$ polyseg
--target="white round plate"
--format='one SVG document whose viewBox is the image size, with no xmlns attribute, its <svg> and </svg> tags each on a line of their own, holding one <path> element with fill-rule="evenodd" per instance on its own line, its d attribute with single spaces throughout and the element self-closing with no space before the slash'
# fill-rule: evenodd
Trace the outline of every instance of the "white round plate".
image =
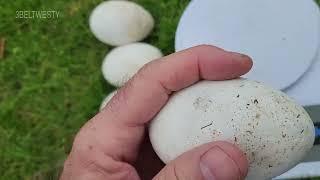
<svg viewBox="0 0 320 180">
<path fill-rule="evenodd" d="M 284 89 L 290 86 L 306 72 L 315 56 L 319 45 L 320 19 L 319 8 L 313 0 L 282 0 L 280 1 L 272 0 L 193 0 L 186 9 L 180 20 L 176 34 L 175 47 L 177 52 L 178 51 L 201 44 L 208 44 L 217 46 L 227 50 L 239 52 L 247 54 L 253 58 L 254 62 L 254 67 L 245 77 L 267 83 L 278 89 Z"/>
<path fill-rule="evenodd" d="M 302 105 L 305 106 L 309 106 L 320 105 L 320 52 L 318 52 L 318 54 L 316 58 L 308 71 L 294 84 L 290 87 L 284 90 L 284 92 L 296 100 Z"/>
</svg>

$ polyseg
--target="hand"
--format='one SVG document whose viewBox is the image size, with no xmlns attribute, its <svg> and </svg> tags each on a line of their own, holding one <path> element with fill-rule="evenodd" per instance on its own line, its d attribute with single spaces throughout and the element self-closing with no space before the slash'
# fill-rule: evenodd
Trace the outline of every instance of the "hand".
<svg viewBox="0 0 320 180">
<path fill-rule="evenodd" d="M 65 163 L 61 180 L 129 180 L 150 179 L 154 176 L 154 180 L 180 180 L 243 179 L 247 172 L 247 161 L 244 154 L 233 145 L 225 142 L 214 142 L 203 145 L 183 154 L 165 166 L 161 162 L 155 154 L 146 135 L 146 129 L 147 125 L 166 103 L 172 93 L 180 90 L 193 84 L 202 79 L 211 80 L 223 80 L 236 78 L 248 72 L 253 64 L 249 56 L 228 52 L 212 46 L 203 45 L 182 51 L 152 62 L 143 67 L 125 86 L 121 88 L 104 109 L 83 126 L 75 138 L 72 150 Z"/>
</svg>

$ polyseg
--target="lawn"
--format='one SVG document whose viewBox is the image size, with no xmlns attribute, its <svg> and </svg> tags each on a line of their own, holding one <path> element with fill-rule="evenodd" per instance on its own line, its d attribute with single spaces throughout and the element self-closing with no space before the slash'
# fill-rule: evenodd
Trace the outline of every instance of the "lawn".
<svg viewBox="0 0 320 180">
<path fill-rule="evenodd" d="M 0 59 L 0 174 L 2 180 L 29 179 L 38 172 L 50 170 L 62 162 L 70 148 L 73 137 L 79 128 L 89 119 L 96 114 L 102 98 L 115 88 L 106 83 L 102 76 L 100 69 L 102 59 L 111 48 L 95 39 L 88 27 L 88 18 L 92 9 L 103 0 L 57 0 L 53 1 L 31 0 L 18 0 L 12 1 L 0 0 L 0 37 L 6 38 L 5 58 Z M 166 54 L 173 52 L 174 33 L 180 15 L 188 0 L 137 0 L 137 2 L 149 10 L 155 19 L 156 25 L 153 33 L 146 41 L 158 47 Z M 60 12 L 60 17 L 56 19 L 16 19 L 17 10 L 55 10 Z"/>
<path fill-rule="evenodd" d="M 49 178 L 42 175 L 47 172 L 53 176 L 56 167 L 60 166 L 70 148 L 73 137 L 80 127 L 89 119 L 96 114 L 102 98 L 115 88 L 106 83 L 102 76 L 100 69 L 102 59 L 111 48 L 95 39 L 88 27 L 88 18 L 92 9 L 103 0 L 56 0 L 52 1 L 34 0 L 0 0 L 0 37 L 6 38 L 5 57 L 0 60 L 0 180 L 11 180 L 32 179 L 37 173 L 45 179 Z M 156 25 L 152 34 L 145 41 L 157 46 L 166 54 L 172 53 L 174 49 L 174 35 L 178 20 L 189 0 L 135 0 L 150 11 L 155 19 Z M 58 19 L 17 19 L 15 13 L 20 10 L 55 10 L 61 12 Z"/>
</svg>

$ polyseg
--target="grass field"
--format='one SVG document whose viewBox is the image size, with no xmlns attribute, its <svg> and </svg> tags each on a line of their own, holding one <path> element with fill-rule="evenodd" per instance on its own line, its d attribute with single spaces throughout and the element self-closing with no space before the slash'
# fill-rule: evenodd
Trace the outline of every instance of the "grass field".
<svg viewBox="0 0 320 180">
<path fill-rule="evenodd" d="M 106 83 L 101 74 L 100 68 L 103 57 L 111 48 L 96 40 L 89 30 L 88 23 L 88 18 L 92 9 L 103 0 L 56 0 L 52 1 L 34 0 L 0 0 L 0 37 L 6 38 L 5 57 L 0 60 L 0 180 L 13 180 L 30 179 L 39 172 L 49 172 L 61 164 L 70 148 L 73 137 L 79 128 L 91 117 L 96 113 L 102 99 L 107 94 L 114 88 Z M 173 53 L 174 35 L 178 19 L 189 0 L 135 0 L 150 11 L 156 21 L 156 26 L 153 33 L 146 41 L 160 48 L 166 54 Z M 55 10 L 60 12 L 60 17 L 56 19 L 15 19 L 17 10 Z"/>
<path fill-rule="evenodd" d="M 5 58 L 0 60 L 0 175 L 0 179 L 13 180 L 29 179 L 39 171 L 49 170 L 64 159 L 72 141 L 73 136 L 84 123 L 96 113 L 102 98 L 114 88 L 107 84 L 102 77 L 100 69 L 102 60 L 110 48 L 97 40 L 91 33 L 88 26 L 88 18 L 92 9 L 103 0 L 57 0 L 53 1 L 31 0 L 18 0 L 12 1 L 0 0 L 0 37 L 6 38 Z M 156 26 L 153 33 L 146 41 L 158 47 L 166 54 L 173 52 L 173 44 L 175 28 L 180 15 L 188 0 L 137 0 L 137 2 L 149 10 L 156 20 Z M 16 10 L 55 10 L 60 12 L 60 17 L 56 19 L 16 19 Z"/>
</svg>

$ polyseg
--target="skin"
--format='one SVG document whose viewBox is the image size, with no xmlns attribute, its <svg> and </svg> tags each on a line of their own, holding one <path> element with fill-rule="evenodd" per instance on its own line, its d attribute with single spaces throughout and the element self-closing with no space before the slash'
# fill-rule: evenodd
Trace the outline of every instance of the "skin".
<svg viewBox="0 0 320 180">
<path fill-rule="evenodd" d="M 77 134 L 71 151 L 65 163 L 60 180 L 87 180 L 91 179 L 98 180 L 136 180 L 145 179 L 166 180 L 176 180 L 197 179 L 201 180 L 216 179 L 243 179 L 247 173 L 248 164 L 244 154 L 234 146 L 225 142 L 214 142 L 203 145 L 183 154 L 173 161 L 164 166 L 152 149 L 149 139 L 146 135 L 147 125 L 166 103 L 171 94 L 193 84 L 202 79 L 211 80 L 223 80 L 236 78 L 248 72 L 252 66 L 252 60 L 247 56 L 236 53 L 228 52 L 213 46 L 202 45 L 169 55 L 146 65 L 130 80 L 121 88 L 104 109 L 85 124 Z"/>
</svg>

